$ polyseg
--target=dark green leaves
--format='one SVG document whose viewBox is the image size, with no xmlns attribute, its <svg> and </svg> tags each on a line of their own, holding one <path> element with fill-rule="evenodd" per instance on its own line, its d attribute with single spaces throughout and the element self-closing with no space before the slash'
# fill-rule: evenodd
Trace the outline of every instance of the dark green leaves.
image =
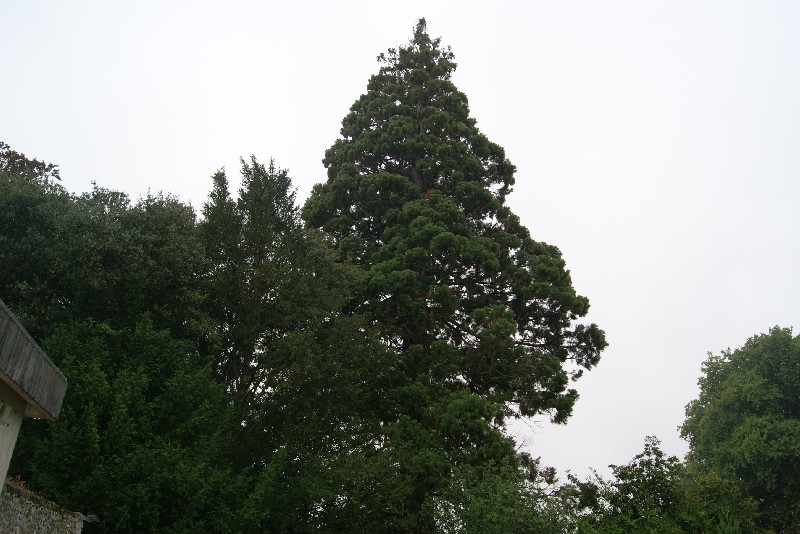
<svg viewBox="0 0 800 534">
<path fill-rule="evenodd" d="M 328 182 L 315 187 L 300 215 L 288 173 L 271 162 L 242 161 L 242 186 L 232 193 L 224 170 L 216 173 L 198 224 L 190 207 L 162 194 L 132 203 L 124 194 L 99 188 L 75 198 L 55 184 L 56 168 L 24 158 L 0 144 L 0 178 L 6 186 L 0 199 L 0 289 L 36 335 L 45 339 L 72 382 L 61 422 L 29 432 L 27 452 L 18 466 L 37 486 L 75 509 L 98 512 L 109 531 L 419 531 L 524 532 L 540 530 L 528 459 L 520 457 L 504 430 L 506 417 L 548 414 L 556 422 L 565 422 L 578 395 L 569 383 L 597 363 L 605 342 L 601 329 L 582 323 L 589 301 L 576 293 L 558 248 L 535 241 L 503 202 L 513 186 L 515 170 L 501 147 L 486 139 L 469 113 L 468 100 L 450 80 L 456 65 L 451 51 L 429 35 L 421 19 L 408 44 L 381 56 L 382 66 L 342 122 L 341 136 L 325 154 Z"/>
<path fill-rule="evenodd" d="M 775 327 L 767 334 L 754 336 L 741 348 L 710 356 L 703 366 L 704 373 L 699 382 L 701 390 L 698 398 L 687 405 L 685 422 L 680 431 L 690 444 L 690 459 L 706 471 L 728 474 L 740 482 L 740 488 L 759 503 L 759 521 L 761 525 L 779 531 L 792 532 L 800 528 L 800 519 L 796 511 L 800 505 L 800 470 L 800 398 L 800 339 L 792 336 L 791 330 Z"/>
<path fill-rule="evenodd" d="M 429 529 L 435 524 L 434 512 L 449 509 L 434 499 L 450 482 L 451 473 L 466 466 L 493 466 L 508 474 L 517 470 L 516 454 L 501 435 L 505 416 L 549 414 L 555 422 L 565 422 L 578 395 L 568 383 L 596 364 L 606 341 L 600 328 L 578 322 L 588 311 L 588 300 L 576 294 L 557 248 L 535 241 L 503 203 L 514 182 L 514 167 L 506 158 L 502 148 L 486 139 L 470 116 L 467 99 L 450 80 L 455 66 L 453 53 L 427 34 L 425 20 L 420 21 L 409 44 L 379 57 L 382 66 L 342 122 L 341 136 L 325 154 L 328 182 L 316 186 L 302 213 L 308 225 L 330 234 L 339 262 L 360 268 L 365 284 L 356 288 L 347 310 L 367 316 L 395 359 L 400 381 L 387 391 L 387 413 L 378 416 L 388 447 L 375 453 L 383 456 L 415 448 L 426 451 L 431 462 L 425 470 L 411 469 L 422 456 L 415 454 L 400 463 L 416 490 L 403 505 Z"/>
</svg>

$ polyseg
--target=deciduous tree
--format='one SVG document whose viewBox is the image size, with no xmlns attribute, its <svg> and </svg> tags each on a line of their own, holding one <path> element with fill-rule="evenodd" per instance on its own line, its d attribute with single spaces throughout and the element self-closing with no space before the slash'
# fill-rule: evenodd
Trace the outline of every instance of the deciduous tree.
<svg viewBox="0 0 800 534">
<path fill-rule="evenodd" d="M 97 513 L 102 522 L 93 526 L 102 531 L 224 532 L 229 529 L 238 501 L 231 498 L 242 489 L 240 476 L 232 469 L 233 431 L 238 425 L 222 383 L 216 380 L 199 340 L 209 336 L 209 319 L 204 314 L 198 274 L 203 263 L 203 250 L 197 238 L 193 209 L 171 197 L 149 196 L 132 205 L 125 194 L 96 187 L 89 193 L 73 196 L 53 180 L 54 166 L 32 161 L 0 144 L 0 294 L 68 379 L 68 387 L 58 422 L 25 421 L 10 469 L 47 497 L 72 510 Z"/>
<path fill-rule="evenodd" d="M 759 524 L 778 532 L 800 532 L 800 394 L 800 337 L 793 337 L 791 329 L 775 327 L 769 333 L 752 337 L 742 347 L 710 356 L 703 365 L 703 374 L 699 380 L 700 395 L 686 406 L 686 420 L 681 428 L 682 436 L 688 440 L 690 447 L 689 459 L 701 470 L 728 474 L 740 483 L 741 489 L 759 504 Z"/>
</svg>

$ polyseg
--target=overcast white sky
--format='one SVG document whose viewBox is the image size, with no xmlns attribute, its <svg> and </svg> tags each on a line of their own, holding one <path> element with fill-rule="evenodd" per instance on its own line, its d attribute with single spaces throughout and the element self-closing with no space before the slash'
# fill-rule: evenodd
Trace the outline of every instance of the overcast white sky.
<svg viewBox="0 0 800 534">
<path fill-rule="evenodd" d="M 800 295 L 798 222 L 800 149 L 800 3 L 768 1 L 450 2 L 85 2 L 0 1 L 0 138 L 17 150 L 60 165 L 64 185 L 73 192 L 88 191 L 90 183 L 127 192 L 134 200 L 149 190 L 171 192 L 200 209 L 211 185 L 210 174 L 224 165 L 235 183 L 239 157 L 253 154 L 289 169 L 301 202 L 325 175 L 320 159 L 338 135 L 341 120 L 378 67 L 375 56 L 408 40 L 418 17 L 426 17 L 430 33 L 453 47 L 459 66 L 454 81 L 469 98 L 473 115 L 489 138 L 504 147 L 518 170 L 516 188 L 509 201 L 536 239 L 557 245 L 565 256 L 577 290 L 593 303 L 589 318 L 606 330 L 610 344 L 599 367 L 577 382 L 581 396 L 571 421 L 563 428 L 536 421 L 518 430 L 532 453 L 551 465 L 585 475 L 589 468 L 625 463 L 642 450 L 645 435 L 658 435 L 668 453 L 682 455 L 687 448 L 677 435 L 685 404 L 696 395 L 701 363 L 709 352 L 742 345 L 747 338 L 774 325 L 797 326 Z"/>
</svg>

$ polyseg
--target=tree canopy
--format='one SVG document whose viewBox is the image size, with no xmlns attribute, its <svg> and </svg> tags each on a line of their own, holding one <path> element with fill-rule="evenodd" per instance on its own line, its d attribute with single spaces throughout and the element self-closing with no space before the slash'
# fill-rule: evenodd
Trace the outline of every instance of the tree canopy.
<svg viewBox="0 0 800 534">
<path fill-rule="evenodd" d="M 485 137 L 451 78 L 456 66 L 453 52 L 429 35 L 423 18 L 407 44 L 380 56 L 381 66 L 343 120 L 341 134 L 323 157 L 328 176 L 299 209 L 288 171 L 252 157 L 241 162 L 241 187 L 232 192 L 224 168 L 214 173 L 201 217 L 173 196 L 157 194 L 132 202 L 124 193 L 95 186 L 89 193 L 71 194 L 61 184 L 57 166 L 29 159 L 0 142 L 0 295 L 70 381 L 58 422 L 25 422 L 10 469 L 43 495 L 73 510 L 97 514 L 101 522 L 86 527 L 100 532 L 577 532 L 798 532 L 800 512 L 800 340 L 780 327 L 705 361 L 698 399 L 688 405 L 682 434 L 691 444 L 686 462 L 664 453 L 655 437 L 626 465 L 611 465 L 612 478 L 563 481 L 505 434 L 509 418 L 546 415 L 557 423 L 567 422 L 577 398 L 573 382 L 597 363 L 606 344 L 603 331 L 585 320 L 590 304 L 576 292 L 558 248 L 536 240 L 506 204 L 517 172 L 502 148 Z"/>
<path fill-rule="evenodd" d="M 732 480 L 717 473 L 702 473 L 673 456 L 664 453 L 657 438 L 650 436 L 645 439 L 644 450 L 625 465 L 611 465 L 612 479 L 605 480 L 595 473 L 593 479 L 582 482 L 571 476 L 569 483 L 560 487 L 558 493 L 564 504 L 559 516 L 566 520 L 566 531 L 582 533 L 662 533 L 687 534 L 706 533 L 713 534 L 758 533 L 754 523 L 755 503 L 743 495 Z"/>
<path fill-rule="evenodd" d="M 711 354 L 703 366 L 699 397 L 687 405 L 685 422 L 680 431 L 690 444 L 689 459 L 704 470 L 727 473 L 739 482 L 741 489 L 758 503 L 760 525 L 778 532 L 800 532 L 800 394 L 800 338 L 792 336 L 792 330 L 775 327 L 768 333 L 752 337 L 742 347 L 715 355 Z"/>
<path fill-rule="evenodd" d="M 454 53 L 429 35 L 423 18 L 407 44 L 380 56 L 380 67 L 342 122 L 341 135 L 324 155 L 327 177 L 299 209 L 288 171 L 252 157 L 241 162 L 241 187 L 232 192 L 224 168 L 215 173 L 199 221 L 192 207 L 167 194 L 151 195 L 133 202 L 124 193 L 95 186 L 89 193 L 71 194 L 61 185 L 58 166 L 27 158 L 0 141 L 0 295 L 70 381 L 59 421 L 24 423 L 10 470 L 43 495 L 73 510 L 97 514 L 101 521 L 86 528 L 102 532 L 372 532 L 519 533 L 672 532 L 677 533 L 800 532 L 800 340 L 780 327 L 705 361 L 698 399 L 688 404 L 682 434 L 691 444 L 686 462 L 664 453 L 653 436 L 627 465 L 611 465 L 612 478 L 558 481 L 557 473 L 518 447 L 505 431 L 509 418 L 545 415 L 558 424 L 567 422 L 577 398 L 573 381 L 597 364 L 606 343 L 602 329 L 585 321 L 589 300 L 576 292 L 558 248 L 536 240 L 506 204 L 517 172 L 500 146 L 488 140 L 470 114 L 467 98 L 453 83 Z"/>
</svg>

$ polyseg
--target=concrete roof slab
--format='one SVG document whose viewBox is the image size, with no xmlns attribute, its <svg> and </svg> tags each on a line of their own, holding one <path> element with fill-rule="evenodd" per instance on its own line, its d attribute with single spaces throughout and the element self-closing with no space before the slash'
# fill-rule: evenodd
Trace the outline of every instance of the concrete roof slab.
<svg viewBox="0 0 800 534">
<path fill-rule="evenodd" d="M 64 376 L 46 355 L 4 303 L 0 299 L 0 378 L 19 394 L 27 402 L 26 416 L 53 420 L 58 418 L 68 382 Z"/>
</svg>

